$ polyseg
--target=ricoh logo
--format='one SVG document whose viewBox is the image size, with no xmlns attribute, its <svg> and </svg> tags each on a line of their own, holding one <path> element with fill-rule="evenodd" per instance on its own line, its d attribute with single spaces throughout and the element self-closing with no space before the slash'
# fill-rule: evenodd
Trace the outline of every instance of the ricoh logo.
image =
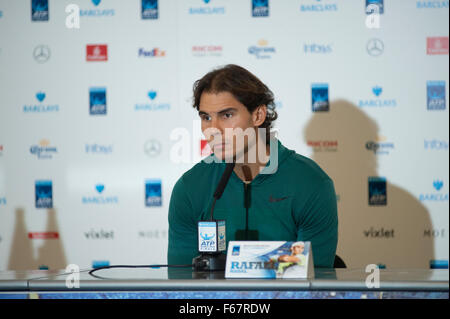
<svg viewBox="0 0 450 319">
<path fill-rule="evenodd" d="M 323 0 L 325 1 L 317 0 L 314 1 L 310 0 L 305 0 L 307 1 L 302 1 L 302 3 L 300 6 L 300 12 L 334 12 L 338 11 L 338 8 L 337 1 L 333 1 Z"/>
<path fill-rule="evenodd" d="M 358 106 L 362 108 L 367 107 L 372 107 L 376 108 L 387 107 L 391 108 L 397 106 L 397 102 L 396 99 L 390 99 L 392 98 L 384 99 L 380 97 L 383 93 L 383 88 L 377 85 L 372 88 L 372 92 L 375 97 L 375 98 L 366 99 L 362 99 L 358 101 Z"/>
<path fill-rule="evenodd" d="M 91 240 L 113 240 L 114 238 L 114 231 L 112 230 L 107 230 L 101 229 L 99 230 L 91 229 L 88 231 L 84 232 L 84 235 L 86 239 Z"/>
<path fill-rule="evenodd" d="M 41 91 L 35 94 L 36 100 L 37 98 L 38 104 L 24 105 L 23 108 L 23 112 L 26 113 L 51 113 L 58 112 L 59 110 L 59 105 L 55 104 L 43 104 L 43 103 L 46 98 L 46 93 Z"/>
<path fill-rule="evenodd" d="M 158 102 L 158 92 L 154 90 L 150 90 L 152 91 L 148 91 L 147 95 L 151 102 L 149 103 L 137 104 L 136 103 L 134 107 L 135 111 L 166 111 L 170 110 L 171 106 L 169 103 L 165 102 Z"/>
<path fill-rule="evenodd" d="M 165 57 L 166 55 L 166 51 L 158 48 L 155 48 L 148 50 L 144 48 L 139 48 L 138 53 L 138 57 L 151 58 L 161 57 Z"/>
<path fill-rule="evenodd" d="M 91 7 L 86 9 L 80 9 L 80 17 L 110 17 L 115 15 L 115 10 L 111 8 L 102 8 L 101 4 L 102 0 L 91 0 Z"/>
<path fill-rule="evenodd" d="M 85 153 L 90 154 L 103 154 L 107 155 L 112 153 L 113 151 L 113 145 L 104 145 L 93 143 L 95 144 L 85 144 Z"/>
<path fill-rule="evenodd" d="M 337 152 L 338 148 L 338 141 L 336 140 L 307 140 L 307 145 L 312 148 L 314 152 Z"/>
<path fill-rule="evenodd" d="M 95 184 L 95 189 L 98 194 L 99 195 L 93 196 L 83 196 L 82 199 L 82 204 L 103 205 L 111 205 L 118 204 L 119 201 L 118 196 L 112 195 L 106 195 L 106 196 L 102 194 L 105 190 L 105 188 L 104 184 L 97 184 L 96 186 Z"/>
<path fill-rule="evenodd" d="M 53 146 L 49 146 L 50 142 L 48 140 L 44 139 L 39 142 L 39 145 L 32 145 L 30 148 L 30 153 L 35 156 L 39 159 L 52 159 L 53 155 L 57 153 L 57 148 Z"/>
<path fill-rule="evenodd" d="M 194 7 L 190 7 L 188 11 L 190 15 L 224 15 L 225 13 L 225 7 L 223 6 L 214 6 L 211 4 L 219 2 L 220 3 L 224 1 L 216 0 L 197 0 L 198 2 L 202 2 L 205 4 L 202 6 Z"/>
<path fill-rule="evenodd" d="M 422 202 L 448 202 L 449 200 L 449 193 L 443 190 L 444 188 L 444 182 L 438 179 L 433 181 L 432 185 L 435 190 L 434 192 L 424 193 L 419 195 L 419 200 Z"/>
<path fill-rule="evenodd" d="M 223 47 L 220 45 L 196 45 L 192 47 L 192 55 L 195 57 L 218 57 L 222 56 L 223 51 Z"/>
</svg>

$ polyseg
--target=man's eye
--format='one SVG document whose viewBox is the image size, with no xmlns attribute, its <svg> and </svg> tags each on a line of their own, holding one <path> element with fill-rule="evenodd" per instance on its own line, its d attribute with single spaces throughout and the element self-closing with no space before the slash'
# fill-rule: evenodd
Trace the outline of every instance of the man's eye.
<svg viewBox="0 0 450 319">
<path fill-rule="evenodd" d="M 209 115 L 202 115 L 201 118 L 201 120 L 208 121 L 211 119 Z"/>
<path fill-rule="evenodd" d="M 230 118 L 234 115 L 231 113 L 225 113 L 224 116 L 226 118 Z"/>
</svg>

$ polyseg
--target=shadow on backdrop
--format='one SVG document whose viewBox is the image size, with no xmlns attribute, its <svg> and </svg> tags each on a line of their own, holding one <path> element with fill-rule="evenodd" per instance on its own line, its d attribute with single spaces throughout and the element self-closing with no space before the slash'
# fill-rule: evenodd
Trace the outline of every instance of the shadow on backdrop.
<svg viewBox="0 0 450 319">
<path fill-rule="evenodd" d="M 339 239 L 337 254 L 343 259 L 349 268 L 362 268 L 369 264 L 384 264 L 388 268 L 429 268 L 429 261 L 434 258 L 434 239 L 424 237 L 424 231 L 432 228 L 429 213 L 422 203 L 406 190 L 391 183 L 388 176 L 386 176 L 387 205 L 369 206 L 369 177 L 380 177 L 378 171 L 378 155 L 372 150 L 365 148 L 368 141 L 378 141 L 380 132 L 377 123 L 356 106 L 344 100 L 337 100 L 330 103 L 330 112 L 316 112 L 306 126 L 303 135 L 306 142 L 313 146 L 312 159 L 323 168 L 333 180 L 338 197 Z M 320 141 L 331 141 L 331 143 L 320 143 Z"/>
<path fill-rule="evenodd" d="M 18 208 L 15 212 L 15 223 L 13 237 L 10 252 L 8 267 L 9 270 L 34 270 L 38 269 L 42 266 L 46 266 L 50 269 L 65 269 L 67 265 L 64 249 L 62 244 L 55 210 L 51 209 L 47 210 L 47 223 L 45 229 L 42 233 L 57 233 L 59 238 L 39 239 L 33 239 L 29 238 L 29 231 L 25 219 L 26 214 L 23 208 Z M 35 258 L 35 249 L 32 240 L 42 245 L 37 248 L 37 255 Z"/>
</svg>

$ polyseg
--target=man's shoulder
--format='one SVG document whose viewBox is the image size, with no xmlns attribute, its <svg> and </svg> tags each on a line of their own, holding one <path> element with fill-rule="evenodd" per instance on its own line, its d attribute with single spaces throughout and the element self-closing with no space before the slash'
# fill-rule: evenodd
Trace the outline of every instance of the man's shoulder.
<svg viewBox="0 0 450 319">
<path fill-rule="evenodd" d="M 294 151 L 290 155 L 286 160 L 286 167 L 290 174 L 292 176 L 310 184 L 319 183 L 326 181 L 331 181 L 331 179 L 327 173 L 313 160 Z"/>
<path fill-rule="evenodd" d="M 193 183 L 197 184 L 203 180 L 211 181 L 211 176 L 212 178 L 214 172 L 220 169 L 221 164 L 214 161 L 216 159 L 213 154 L 212 154 L 197 163 L 191 168 L 182 175 L 180 179 L 183 179 L 183 182 L 189 185 L 189 184 Z"/>
</svg>

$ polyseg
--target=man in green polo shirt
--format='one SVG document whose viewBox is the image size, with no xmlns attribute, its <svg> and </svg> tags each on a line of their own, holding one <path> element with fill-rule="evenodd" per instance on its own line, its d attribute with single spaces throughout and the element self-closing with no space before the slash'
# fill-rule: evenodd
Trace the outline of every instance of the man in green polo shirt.
<svg viewBox="0 0 450 319">
<path fill-rule="evenodd" d="M 208 73 L 194 84 L 194 100 L 193 105 L 198 111 L 201 121 L 202 131 L 208 141 L 213 153 L 182 175 L 173 188 L 169 208 L 169 233 L 168 264 L 191 264 L 194 257 L 198 255 L 198 221 L 209 219 L 215 189 L 225 169 L 226 163 L 235 162 L 235 167 L 222 196 L 214 205 L 214 218 L 226 220 L 226 241 L 247 239 L 269 241 L 311 241 L 315 267 L 333 267 L 338 238 L 338 222 L 336 196 L 332 180 L 315 162 L 287 148 L 277 139 L 270 135 L 270 129 L 277 116 L 272 92 L 255 76 L 244 68 L 234 65 L 228 65 Z"/>
</svg>

